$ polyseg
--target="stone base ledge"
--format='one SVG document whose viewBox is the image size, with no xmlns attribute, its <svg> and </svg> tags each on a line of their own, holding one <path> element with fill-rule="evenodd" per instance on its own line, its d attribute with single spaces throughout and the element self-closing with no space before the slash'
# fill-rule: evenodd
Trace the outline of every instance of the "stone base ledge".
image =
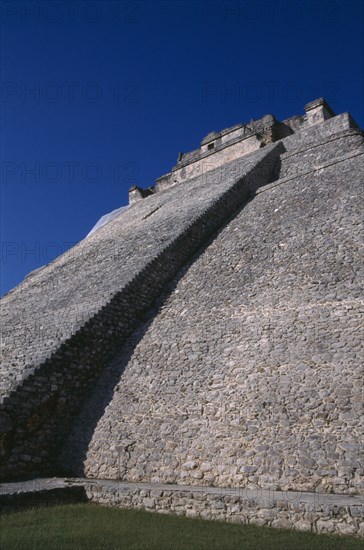
<svg viewBox="0 0 364 550">
<path fill-rule="evenodd" d="M 119 482 L 115 481 L 88 480 L 84 485 L 88 499 L 104 505 L 125 508 L 137 508 L 167 514 L 174 514 L 245 524 L 255 524 L 261 526 L 292 529 L 322 533 L 332 533 L 344 535 L 364 536 L 364 505 L 362 497 L 355 496 L 315 493 L 272 491 L 260 489 L 203 487 L 204 486 L 186 486 Z"/>
<path fill-rule="evenodd" d="M 47 492 L 58 492 L 59 497 L 65 495 L 69 496 L 66 490 L 72 488 L 74 497 L 78 495 L 79 501 L 87 500 L 108 506 L 142 509 L 159 513 L 172 514 L 238 523 L 321 533 L 330 533 L 360 537 L 364 537 L 364 497 L 347 495 L 288 491 L 279 491 L 257 488 L 233 488 L 125 482 L 113 480 L 107 480 L 74 478 L 52 478 L 13 483 L 4 483 L 0 485 L 0 503 L 9 502 L 22 498 L 24 503 L 46 499 Z"/>
</svg>

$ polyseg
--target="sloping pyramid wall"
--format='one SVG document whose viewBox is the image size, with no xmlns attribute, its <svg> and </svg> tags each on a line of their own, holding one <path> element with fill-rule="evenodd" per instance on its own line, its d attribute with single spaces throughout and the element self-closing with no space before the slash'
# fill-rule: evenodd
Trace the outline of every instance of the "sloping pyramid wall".
<svg viewBox="0 0 364 550">
<path fill-rule="evenodd" d="M 337 133 L 323 141 L 317 138 L 317 128 L 312 133 L 314 140 L 297 143 L 281 156 L 280 179 L 258 190 L 255 196 L 194 261 L 184 268 L 168 288 L 148 321 L 137 331 L 105 372 L 77 424 L 62 457 L 62 464 L 75 474 L 85 474 L 89 477 L 227 487 L 253 487 L 346 493 L 356 493 L 362 490 L 363 461 L 360 452 L 360 407 L 363 389 L 360 323 L 363 307 L 360 279 L 360 228 L 363 210 L 362 194 L 364 174 L 362 133 L 352 129 L 343 130 L 339 124 Z"/>
<path fill-rule="evenodd" d="M 166 284 L 196 251 L 249 197 L 260 186 L 269 183 L 283 145 L 277 143 L 190 181 L 186 185 L 173 188 L 134 205 L 119 217 L 103 227 L 46 267 L 34 273 L 2 300 L 3 356 L 1 375 L 2 393 L 1 438 L 2 464 L 1 475 L 5 477 L 54 471 L 54 460 L 84 400 L 89 394 L 103 368 L 117 352 Z"/>
<path fill-rule="evenodd" d="M 254 487 L 354 494 L 362 492 L 363 459 L 360 450 L 360 406 L 363 388 L 360 323 L 364 305 L 360 286 L 363 161 L 363 135 L 346 113 L 284 138 L 249 155 L 142 200 L 49 265 L 37 271 L 2 299 L 2 338 L 0 451 L 2 456 L 1 477 L 6 478 L 63 471 L 87 477 L 227 487 Z"/>
</svg>

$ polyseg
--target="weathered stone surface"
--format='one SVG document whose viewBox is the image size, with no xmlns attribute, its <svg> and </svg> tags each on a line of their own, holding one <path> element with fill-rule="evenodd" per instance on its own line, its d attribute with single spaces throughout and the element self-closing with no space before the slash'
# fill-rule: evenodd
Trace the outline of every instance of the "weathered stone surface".
<svg viewBox="0 0 364 550">
<path fill-rule="evenodd" d="M 294 497 L 288 492 L 225 488 L 167 485 L 137 484 L 116 481 L 77 479 L 38 479 L 26 482 L 0 484 L 0 505 L 12 507 L 49 501 L 90 500 L 101 504 L 123 508 L 137 508 L 162 513 L 172 513 L 189 517 L 200 517 L 208 519 L 223 519 L 229 522 L 285 528 L 322 533 L 331 533 L 347 535 L 362 536 L 363 507 L 358 497 L 310 493 L 295 493 Z M 350 512 L 356 508 L 358 512 L 354 518 Z"/>
<path fill-rule="evenodd" d="M 361 511 L 320 501 L 319 495 L 332 493 L 354 495 L 363 491 L 363 460 L 360 450 L 360 418 L 363 384 L 361 253 L 362 231 L 363 135 L 347 113 L 336 116 L 321 99 L 306 106 L 308 114 L 279 123 L 270 115 L 254 123 L 246 134 L 242 125 L 206 137 L 198 151 L 179 156 L 177 181 L 160 180 L 154 194 L 139 191 L 137 201 L 57 260 L 31 275 L 2 300 L 3 334 L 1 450 L 4 458 L 3 476 L 52 471 L 57 460 L 60 466 L 73 474 L 154 484 L 140 490 L 124 485 L 96 487 L 99 502 L 243 522 L 316 531 L 358 534 Z M 268 499 L 257 507 L 255 498 L 226 493 L 228 487 L 265 491 L 288 490 L 286 499 Z M 191 165 L 215 154 L 216 163 L 197 175 Z M 310 491 L 318 496 L 317 502 L 303 502 L 297 491 Z M 187 485 L 191 488 L 166 492 L 155 484 Z M 193 489 L 201 485 L 214 488 L 214 498 Z M 211 153 L 212 140 L 217 153 Z"/>
<path fill-rule="evenodd" d="M 120 507 L 130 507 L 130 504 L 116 504 L 112 495 L 126 491 L 134 496 L 133 506 L 146 508 L 158 512 L 175 513 L 189 517 L 200 517 L 208 519 L 223 519 L 229 522 L 260 525 L 282 528 L 287 528 L 305 531 L 320 532 L 360 536 L 363 514 L 363 507 L 359 497 L 301 492 L 296 493 L 262 490 L 234 489 L 211 487 L 200 487 L 168 485 L 158 485 L 158 489 L 154 485 L 97 480 L 93 482 L 89 480 L 78 480 L 84 487 L 88 498 L 93 501 Z M 152 488 L 155 499 L 145 499 L 143 486 Z M 355 518 L 351 513 L 352 509 L 358 510 Z M 150 500 L 155 500 L 152 506 Z M 72 486 L 73 480 L 68 481 Z"/>
<path fill-rule="evenodd" d="M 111 383 L 112 375 L 101 382 L 70 440 L 67 465 L 77 464 L 77 445 L 84 435 L 85 464 L 79 464 L 88 476 L 100 477 L 99 464 L 105 464 L 110 456 L 109 441 L 117 442 L 124 432 L 136 442 L 131 453 L 136 465 L 123 468 L 123 480 L 144 481 L 232 486 L 259 486 L 265 488 L 349 493 L 361 491 L 358 423 L 362 388 L 360 321 L 363 309 L 358 268 L 360 262 L 359 231 L 362 209 L 359 199 L 364 174 L 362 136 L 358 131 L 340 132 L 340 159 L 334 138 L 309 148 L 311 173 L 280 180 L 258 190 L 257 195 L 194 262 L 184 270 L 170 287 L 150 321 L 140 329 L 110 367 L 116 383 Z M 111 479 L 119 477 L 119 463 L 126 463 L 122 452 L 102 473 Z M 95 404 L 106 391 L 108 387 L 112 395 L 101 417 Z M 281 171 L 287 175 L 286 165 L 295 155 L 281 156 Z M 87 424 L 93 412 L 95 431 L 87 433 Z M 356 145 L 355 155 L 351 157 L 354 137 Z"/>
<path fill-rule="evenodd" d="M 270 181 L 282 144 L 268 146 L 254 155 L 247 156 L 210 173 L 208 178 L 197 178 L 184 187 L 173 188 L 138 203 L 100 229 L 3 298 L 2 309 L 5 347 L 3 351 L 2 382 L 4 394 L 2 408 L 14 427 L 2 435 L 4 465 L 0 471 L 1 476 L 35 474 L 42 472 L 42 465 L 32 471 L 21 457 L 23 448 L 30 454 L 45 450 L 51 453 L 43 462 L 47 472 L 52 471 L 51 458 L 54 458 L 83 401 L 93 387 L 99 374 L 123 344 L 166 284 L 188 260 L 235 211 L 245 203 L 257 187 Z M 117 443 L 128 453 L 133 442 L 123 443 L 124 437 Z M 100 467 L 100 475 L 105 476 L 110 464 L 110 459 Z M 63 337 L 56 336 L 61 328 Z M 115 449 L 114 456 L 120 451 Z"/>
</svg>

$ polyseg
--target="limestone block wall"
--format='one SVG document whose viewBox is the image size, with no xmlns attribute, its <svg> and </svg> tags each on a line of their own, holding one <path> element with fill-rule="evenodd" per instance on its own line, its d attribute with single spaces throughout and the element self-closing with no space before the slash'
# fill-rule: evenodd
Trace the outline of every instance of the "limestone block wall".
<svg viewBox="0 0 364 550">
<path fill-rule="evenodd" d="M 319 144 L 324 142 L 332 137 L 341 131 L 347 130 L 351 128 L 354 129 L 359 130 L 357 125 L 349 113 L 343 113 L 327 120 L 319 124 L 307 127 L 304 124 L 292 134 L 284 138 L 284 145 L 287 152 L 300 148 L 307 144 Z"/>
<path fill-rule="evenodd" d="M 93 480 L 81 478 L 43 478 L 25 481 L 0 484 L 0 509 L 11 511 L 25 507 L 89 501 L 103 505 L 124 508 L 144 509 L 151 512 L 181 515 L 193 518 L 197 517 L 242 524 L 252 524 L 280 528 L 286 528 L 319 533 L 334 533 L 339 535 L 364 536 L 363 501 L 359 496 L 326 494 L 239 488 L 224 488 L 165 484 L 133 483 L 110 480 Z"/>
<path fill-rule="evenodd" d="M 279 177 L 281 178 L 295 176 L 301 172 L 309 170 L 312 166 L 316 166 L 339 157 L 346 153 L 357 150 L 361 145 L 363 141 L 362 133 L 358 130 L 352 129 L 347 129 L 336 133 L 331 137 L 322 142 L 315 141 L 310 143 L 306 143 L 293 150 L 282 154 L 280 158 Z"/>
<path fill-rule="evenodd" d="M 272 150 L 266 149 L 254 155 L 248 156 L 212 173 L 209 178 L 192 178 L 186 187 L 173 190 L 154 196 L 148 197 L 147 201 L 141 201 L 48 265 L 30 275 L 17 287 L 1 299 L 3 327 L 2 336 L 1 394 L 6 395 L 14 388 L 31 367 L 37 364 L 57 350 L 60 344 L 72 335 L 118 291 L 122 288 L 184 230 L 238 179 L 248 173 L 255 165 Z M 269 176 L 263 174 L 261 183 L 265 184 Z"/>
<path fill-rule="evenodd" d="M 102 227 L 70 251 L 30 277 L 2 300 L 2 309 L 5 347 L 2 368 L 3 397 L 1 430 L 3 463 L 1 473 L 2 477 L 42 472 L 53 467 L 53 460 L 83 401 L 93 387 L 99 374 L 139 322 L 143 314 L 178 270 L 206 240 L 249 196 L 259 186 L 269 182 L 282 145 L 278 144 L 267 147 L 255 155 L 225 166 L 223 170 L 212 172 L 207 180 L 199 178 L 190 181 L 188 186 L 173 189 L 136 204 L 110 223 Z"/>
<path fill-rule="evenodd" d="M 219 234 L 203 253 L 181 271 L 146 324 L 137 331 L 105 372 L 79 419 L 62 457 L 62 464 L 78 475 L 84 471 L 87 477 L 228 487 L 259 487 L 272 490 L 295 490 L 356 494 L 362 492 L 364 467 L 361 451 L 361 408 L 363 384 L 363 354 L 360 324 L 364 308 L 360 274 L 363 183 L 364 173 L 362 135 L 349 132 L 316 148 L 314 161 L 326 159 L 323 167 L 301 175 L 288 168 L 295 157 L 292 149 L 281 166 L 293 175 L 259 189 L 253 199 Z M 337 157 L 339 142 L 343 155 Z"/>
<path fill-rule="evenodd" d="M 273 115 L 269 115 L 245 125 L 240 125 L 218 132 L 212 132 L 205 137 L 199 149 L 186 153 L 180 153 L 177 165 L 173 168 L 171 172 L 157 179 L 156 184 L 156 191 L 160 192 L 176 184 L 201 175 L 225 163 L 242 156 L 269 143 L 279 140 L 283 140 L 288 151 L 316 141 L 320 142 L 341 130 L 352 128 L 358 129 L 356 124 L 348 113 L 336 116 L 322 97 L 305 106 L 307 112 L 305 116 L 292 117 L 282 122 L 278 122 Z M 289 135 L 291 139 L 286 139 Z M 208 149 L 213 145 L 212 149 Z"/>
<path fill-rule="evenodd" d="M 292 133 L 291 127 L 279 122 L 271 115 L 266 116 L 243 126 L 239 125 L 237 129 L 231 128 L 218 133 L 212 132 L 203 140 L 200 148 L 188 153 L 181 154 L 177 164 L 170 173 L 164 175 L 156 180 L 156 191 L 160 192 L 172 186 L 192 178 L 204 175 L 208 172 L 233 160 L 246 155 L 268 144 L 283 138 Z M 209 148 L 213 142 L 213 149 Z"/>
<path fill-rule="evenodd" d="M 162 485 L 153 487 L 146 484 L 111 483 L 102 480 L 95 482 L 85 483 L 84 487 L 89 500 L 100 504 L 122 508 L 136 508 L 161 513 L 183 515 L 194 518 L 198 517 L 234 523 L 255 525 L 315 532 L 316 533 L 334 533 L 340 535 L 364 536 L 363 503 L 353 497 L 291 492 L 240 489 L 229 490 L 210 487 Z"/>
<path fill-rule="evenodd" d="M 284 139 L 135 203 L 54 262 L 30 275 L 2 300 L 2 338 L 0 451 L 2 458 L 1 477 L 55 473 L 56 464 L 74 474 L 103 478 L 200 485 L 331 492 L 356 494 L 362 491 L 363 460 L 360 451 L 360 409 L 362 388 L 360 320 L 363 310 L 359 276 L 363 137 L 347 113 L 298 131 Z"/>
<path fill-rule="evenodd" d="M 161 191 L 167 189 L 172 186 L 195 177 L 202 176 L 208 172 L 217 168 L 231 161 L 257 150 L 261 147 L 261 142 L 255 134 L 233 144 L 229 145 L 219 151 L 214 152 L 204 158 L 195 161 L 181 168 L 174 171 L 168 176 L 160 180 L 158 180 L 157 191 Z"/>
<path fill-rule="evenodd" d="M 254 136 L 266 134 L 270 143 L 287 135 L 282 127 L 283 125 L 276 120 L 273 115 L 266 115 L 260 119 L 244 125 L 237 125 L 231 128 L 228 128 L 219 132 L 211 132 L 202 140 L 200 148 L 186 153 L 181 153 L 177 165 L 172 169 L 174 170 L 193 162 L 202 158 L 207 153 L 209 155 L 214 152 L 208 149 L 208 144 L 214 141 L 215 151 L 219 150 L 228 143 L 232 144 L 237 142 L 250 136 Z M 268 140 L 264 143 L 269 143 Z"/>
</svg>

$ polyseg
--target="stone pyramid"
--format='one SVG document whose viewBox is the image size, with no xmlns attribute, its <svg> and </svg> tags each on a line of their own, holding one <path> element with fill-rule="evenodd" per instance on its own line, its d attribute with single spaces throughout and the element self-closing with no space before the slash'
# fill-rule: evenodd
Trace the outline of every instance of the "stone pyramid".
<svg viewBox="0 0 364 550">
<path fill-rule="evenodd" d="M 87 238 L 48 265 L 28 275 L 24 281 L 2 298 L 1 442 L 3 479 L 63 473 L 90 478 L 217 487 L 258 487 L 262 489 L 349 494 L 363 493 L 363 458 L 360 454 L 360 408 L 362 400 L 362 354 L 360 324 L 364 301 L 360 282 L 364 135 L 348 113 L 336 115 L 322 97 L 305 106 L 305 114 L 279 122 L 272 115 L 207 135 L 195 151 L 179 154 L 176 166 L 148 189 L 130 188 L 130 205 L 103 217 Z"/>
</svg>

